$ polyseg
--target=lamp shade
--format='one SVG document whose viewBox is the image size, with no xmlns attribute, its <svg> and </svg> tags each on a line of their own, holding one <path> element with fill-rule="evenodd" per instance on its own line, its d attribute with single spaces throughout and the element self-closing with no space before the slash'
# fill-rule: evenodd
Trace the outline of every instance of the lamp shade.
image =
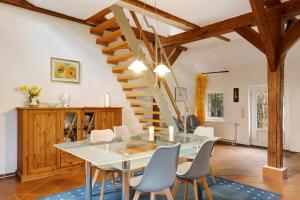
<svg viewBox="0 0 300 200">
<path fill-rule="evenodd" d="M 127 68 L 130 70 L 137 72 L 137 73 L 147 70 L 147 68 L 143 62 L 138 60 L 136 60 Z"/>
<path fill-rule="evenodd" d="M 163 76 L 167 73 L 171 72 L 169 68 L 165 65 L 161 63 L 161 64 L 158 65 L 154 70 L 154 72 L 161 76 Z"/>
</svg>

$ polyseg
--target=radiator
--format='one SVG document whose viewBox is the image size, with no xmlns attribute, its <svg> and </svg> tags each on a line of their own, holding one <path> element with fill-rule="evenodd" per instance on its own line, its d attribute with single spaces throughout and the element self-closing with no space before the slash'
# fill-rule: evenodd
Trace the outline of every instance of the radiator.
<svg viewBox="0 0 300 200">
<path fill-rule="evenodd" d="M 205 122 L 204 126 L 209 127 L 213 127 L 214 129 L 214 134 L 216 137 L 220 137 L 222 141 L 229 141 L 233 143 L 231 144 L 236 144 L 238 131 L 237 126 L 238 128 L 239 124 L 235 122 L 216 122 L 209 121 Z"/>
</svg>

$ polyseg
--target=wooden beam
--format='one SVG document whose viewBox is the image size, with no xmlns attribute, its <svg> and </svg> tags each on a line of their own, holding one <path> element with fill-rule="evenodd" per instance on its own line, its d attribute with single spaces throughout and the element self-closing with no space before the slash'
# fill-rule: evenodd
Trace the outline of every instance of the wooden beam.
<svg viewBox="0 0 300 200">
<path fill-rule="evenodd" d="M 0 0 L 0 2 L 18 7 L 29 10 L 41 13 L 55 17 L 71 21 L 76 22 L 82 24 L 90 25 L 84 20 L 80 19 L 66 15 L 56 12 L 52 11 L 42 8 L 35 6 L 27 1 L 25 0 Z"/>
<path fill-rule="evenodd" d="M 159 19 L 159 20 L 177 28 L 184 30 L 197 29 L 201 28 L 200 26 L 183 19 L 171 14 L 145 3 L 138 0 L 122 0 L 117 4 L 123 7 L 125 7 L 132 11 L 137 12 L 141 13 L 139 14 L 147 15 L 153 18 L 154 19 Z M 218 38 L 224 41 L 229 42 L 231 41 L 230 39 L 223 36 L 215 36 Z"/>
<path fill-rule="evenodd" d="M 159 9 L 152 6 L 141 1 L 137 0 L 121 0 L 122 3 L 120 4 L 124 7 L 129 8 L 134 11 L 141 13 L 147 14 L 151 17 L 156 18 L 156 14 L 164 21 L 169 24 L 179 28 L 185 30 L 188 28 L 192 28 L 195 29 L 199 28 L 199 26 L 195 24 L 171 14 Z"/>
<path fill-rule="evenodd" d="M 290 48 L 295 44 L 300 37 L 300 20 L 298 20 L 284 35 L 282 45 L 282 52 L 283 54 L 287 53 Z"/>
<path fill-rule="evenodd" d="M 162 39 L 162 42 L 164 46 L 174 45 L 175 44 L 179 45 L 192 42 L 199 40 L 208 38 L 232 32 L 236 29 L 241 27 L 248 26 L 256 26 L 256 20 L 252 12 L 248 13 L 222 21 L 202 27 L 197 30 L 192 30 Z M 299 14 L 300 14 L 300 5 L 299 0 L 292 0 L 282 3 L 282 5 L 274 7 L 267 10 L 266 14 L 269 19 L 275 16 L 281 16 L 283 19 L 290 18 Z"/>
<path fill-rule="evenodd" d="M 265 48 L 260 36 L 259 33 L 258 33 L 249 26 L 244 26 L 246 27 L 242 27 L 234 30 L 236 31 L 236 32 L 249 42 L 263 53 L 265 54 Z"/>
<path fill-rule="evenodd" d="M 278 61 L 279 61 L 277 57 L 277 47 L 273 41 L 274 40 L 272 32 L 271 28 L 269 24 L 269 20 L 266 13 L 264 6 L 264 2 L 260 0 L 250 0 L 251 8 L 252 6 L 253 13 L 256 19 L 257 26 L 262 39 L 266 50 L 266 54 L 268 61 L 270 65 L 269 66 L 273 67 L 277 66 Z M 271 69 L 272 71 L 277 70 L 275 69 Z"/>
</svg>

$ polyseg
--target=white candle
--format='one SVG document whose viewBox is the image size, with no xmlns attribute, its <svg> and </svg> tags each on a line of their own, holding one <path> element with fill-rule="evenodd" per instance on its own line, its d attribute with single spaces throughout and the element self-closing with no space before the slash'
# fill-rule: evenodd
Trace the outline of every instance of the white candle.
<svg viewBox="0 0 300 200">
<path fill-rule="evenodd" d="M 149 141 L 154 141 L 154 126 L 149 126 L 148 131 L 149 129 Z"/>
<path fill-rule="evenodd" d="M 105 107 L 110 107 L 110 96 L 107 92 L 105 95 Z"/>
<path fill-rule="evenodd" d="M 174 142 L 174 126 L 170 126 L 168 127 L 169 133 L 169 141 Z"/>
</svg>

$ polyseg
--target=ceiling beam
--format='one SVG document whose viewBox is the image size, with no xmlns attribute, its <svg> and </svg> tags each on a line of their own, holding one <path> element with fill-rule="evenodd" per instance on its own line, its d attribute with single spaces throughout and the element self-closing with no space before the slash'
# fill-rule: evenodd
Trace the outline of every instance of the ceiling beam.
<svg viewBox="0 0 300 200">
<path fill-rule="evenodd" d="M 84 20 L 80 19 L 66 15 L 56 12 L 52 11 L 39 7 L 36 6 L 32 4 L 25 0 L 0 0 L 0 2 L 18 7 L 29 10 L 41 13 L 55 17 L 71 21 L 76 22 L 82 24 L 89 24 Z"/>
<path fill-rule="evenodd" d="M 256 31 L 249 26 L 244 26 L 246 27 L 242 27 L 234 30 L 237 32 L 237 33 L 249 42 L 263 53 L 265 54 L 265 48 L 260 36 Z"/>
<path fill-rule="evenodd" d="M 300 20 L 298 20 L 293 27 L 288 30 L 284 35 L 282 45 L 282 51 L 283 53 L 287 53 L 290 48 L 295 44 L 300 37 Z"/>
<path fill-rule="evenodd" d="M 277 53 L 276 54 L 277 48 L 277 46 L 275 46 L 273 35 L 269 22 L 272 21 L 268 19 L 264 6 L 264 2 L 260 0 L 250 0 L 251 8 L 252 6 L 253 13 L 256 19 L 257 26 L 262 39 L 263 40 L 266 51 L 266 55 L 269 63 L 273 63 L 269 65 L 272 66 L 277 66 L 276 62 L 277 58 L 276 59 Z"/>
<path fill-rule="evenodd" d="M 192 42 L 199 40 L 208 38 L 232 32 L 236 29 L 246 26 L 256 26 L 256 20 L 252 12 L 248 13 L 222 21 L 202 27 L 201 29 L 196 30 L 192 30 L 172 36 L 170 36 L 162 40 L 163 46 L 167 46 L 176 44 L 179 45 Z M 284 19 L 293 17 L 300 14 L 300 5 L 299 0 L 292 0 L 285 2 L 281 5 L 273 8 L 267 9 L 266 14 L 268 18 L 276 16 L 280 16 Z"/>
<path fill-rule="evenodd" d="M 117 3 L 120 6 L 127 8 L 132 11 L 137 12 L 143 15 L 146 15 L 154 19 L 157 19 L 171 26 L 173 26 L 182 30 L 200 29 L 201 27 L 198 25 L 190 22 L 184 19 L 178 17 L 174 15 L 159 9 L 138 0 L 122 0 Z M 230 39 L 223 36 L 215 36 L 221 40 L 228 42 L 230 41 Z"/>
</svg>

